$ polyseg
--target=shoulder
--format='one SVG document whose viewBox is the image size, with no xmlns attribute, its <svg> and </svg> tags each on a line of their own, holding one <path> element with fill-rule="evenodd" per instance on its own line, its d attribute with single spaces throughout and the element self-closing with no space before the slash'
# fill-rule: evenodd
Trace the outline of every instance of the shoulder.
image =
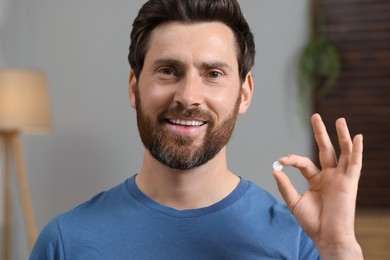
<svg viewBox="0 0 390 260">
<path fill-rule="evenodd" d="M 29 260 L 57 259 L 59 260 L 64 259 L 64 251 L 62 238 L 61 233 L 59 226 L 58 219 L 54 218 L 44 227 L 39 236 L 32 250 Z"/>
<path fill-rule="evenodd" d="M 250 208 L 255 218 L 262 219 L 264 220 L 264 223 L 268 223 L 274 226 L 274 227 L 279 226 L 284 228 L 288 227 L 297 231 L 300 229 L 298 223 L 285 204 L 278 201 L 272 194 L 250 181 L 244 179 L 244 181 L 248 182 L 248 187 L 246 191 L 243 195 L 240 202 L 244 207 L 248 209 Z"/>
<path fill-rule="evenodd" d="M 64 239 L 73 239 L 73 236 L 78 236 L 83 235 L 87 237 L 94 234 L 102 226 L 102 222 L 108 224 L 113 221 L 114 217 L 123 214 L 124 210 L 128 210 L 128 206 L 131 205 L 131 197 L 127 188 L 127 180 L 122 183 L 106 191 L 101 192 L 97 194 L 90 199 L 72 209 L 57 216 L 55 219 Z"/>
<path fill-rule="evenodd" d="M 270 193 L 251 181 L 247 180 L 243 180 L 248 183 L 248 187 L 247 191 L 243 197 L 243 198 L 247 203 L 252 204 L 259 208 L 260 209 L 268 211 L 273 214 L 279 215 L 281 214 L 286 215 L 284 214 L 291 215 L 286 205 L 280 202 Z"/>
<path fill-rule="evenodd" d="M 242 198 L 242 202 L 241 216 L 248 216 L 244 224 L 248 223 L 248 229 L 252 230 L 252 233 L 258 233 L 261 238 L 265 234 L 272 234 L 272 241 L 278 241 L 278 244 L 284 244 L 283 248 L 286 252 L 286 255 L 296 255 L 298 259 L 319 259 L 318 252 L 310 238 L 307 235 L 300 226 L 285 204 L 278 201 L 272 194 L 250 181 L 248 181 L 249 187 Z"/>
<path fill-rule="evenodd" d="M 67 248 L 73 247 L 79 243 L 80 238 L 89 240 L 88 239 L 95 236 L 95 233 L 99 231 L 98 227 L 107 220 L 109 220 L 115 206 L 116 210 L 121 207 L 120 204 L 127 204 L 129 199 L 126 192 L 126 182 L 123 183 L 109 190 L 97 194 L 87 201 L 66 212 L 60 214 L 53 218 L 41 231 L 35 244 L 30 257 L 30 260 L 41 259 L 64 259 L 60 256 L 65 254 Z"/>
</svg>

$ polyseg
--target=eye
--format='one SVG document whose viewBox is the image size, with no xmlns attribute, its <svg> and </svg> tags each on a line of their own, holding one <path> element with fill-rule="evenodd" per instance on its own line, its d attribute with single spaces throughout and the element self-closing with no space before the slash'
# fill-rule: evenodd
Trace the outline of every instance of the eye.
<svg viewBox="0 0 390 260">
<path fill-rule="evenodd" d="M 215 70 L 211 71 L 208 73 L 208 75 L 209 77 L 215 79 L 220 77 L 224 75 L 220 72 Z"/>
<path fill-rule="evenodd" d="M 167 67 L 163 67 L 159 69 L 158 72 L 165 75 L 169 76 L 174 75 L 174 73 L 172 69 Z"/>
</svg>

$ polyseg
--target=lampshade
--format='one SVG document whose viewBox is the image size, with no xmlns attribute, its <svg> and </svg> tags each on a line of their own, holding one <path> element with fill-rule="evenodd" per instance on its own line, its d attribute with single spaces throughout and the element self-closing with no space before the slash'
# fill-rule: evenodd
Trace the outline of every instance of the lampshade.
<svg viewBox="0 0 390 260">
<path fill-rule="evenodd" d="M 49 130 L 51 126 L 50 108 L 46 77 L 44 73 L 36 70 L 18 69 L 0 69 L 0 131 L 19 131 L 33 133 L 45 132 Z"/>
</svg>

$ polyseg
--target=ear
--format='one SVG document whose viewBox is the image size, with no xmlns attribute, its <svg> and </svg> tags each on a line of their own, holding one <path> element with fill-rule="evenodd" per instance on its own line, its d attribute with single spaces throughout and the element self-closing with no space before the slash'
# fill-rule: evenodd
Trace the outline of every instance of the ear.
<svg viewBox="0 0 390 260">
<path fill-rule="evenodd" d="M 251 72 L 248 72 L 245 81 L 242 86 L 241 93 L 241 102 L 238 113 L 240 114 L 244 114 L 246 112 L 250 105 L 253 93 L 253 86 L 254 88 L 252 74 Z"/>
<path fill-rule="evenodd" d="M 134 109 L 136 106 L 136 101 L 135 94 L 137 83 L 137 81 L 134 73 L 133 70 L 130 70 L 129 81 L 129 97 L 131 105 Z"/>
</svg>

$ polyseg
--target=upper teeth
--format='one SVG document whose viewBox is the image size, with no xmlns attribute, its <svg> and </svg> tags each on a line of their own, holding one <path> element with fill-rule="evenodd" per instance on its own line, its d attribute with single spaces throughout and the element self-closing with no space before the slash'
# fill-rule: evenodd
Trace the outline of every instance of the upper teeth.
<svg viewBox="0 0 390 260">
<path fill-rule="evenodd" d="M 199 126 L 203 125 L 203 122 L 202 121 L 188 120 L 182 120 L 174 119 L 170 119 L 169 122 L 173 124 L 189 126 Z"/>
</svg>

